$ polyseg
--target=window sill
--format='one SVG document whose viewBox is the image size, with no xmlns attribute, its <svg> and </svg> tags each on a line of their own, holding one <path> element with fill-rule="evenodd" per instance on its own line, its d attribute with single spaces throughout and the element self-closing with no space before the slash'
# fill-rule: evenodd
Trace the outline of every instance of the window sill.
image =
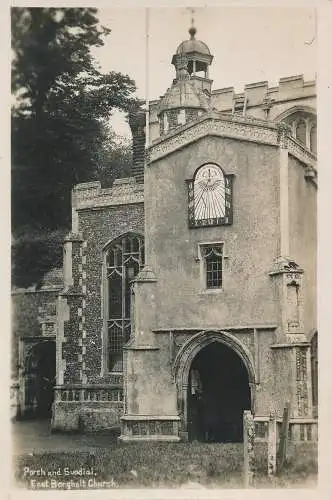
<svg viewBox="0 0 332 500">
<path fill-rule="evenodd" d="M 213 295 L 222 293 L 225 290 L 222 288 L 217 288 L 215 289 L 209 289 L 201 290 L 199 293 L 199 295 Z"/>
</svg>

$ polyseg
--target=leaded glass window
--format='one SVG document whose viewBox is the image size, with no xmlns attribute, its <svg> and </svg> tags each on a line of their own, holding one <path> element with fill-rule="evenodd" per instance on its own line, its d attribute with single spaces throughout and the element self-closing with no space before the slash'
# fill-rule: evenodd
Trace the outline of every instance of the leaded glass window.
<svg viewBox="0 0 332 500">
<path fill-rule="evenodd" d="M 205 245 L 201 247 L 201 253 L 204 263 L 205 285 L 206 289 L 215 289 L 222 288 L 222 277 L 223 255 L 223 248 L 221 243 L 217 244 Z"/>
<path fill-rule="evenodd" d="M 189 227 L 216 226 L 230 224 L 232 223 L 232 176 L 226 176 L 218 165 L 214 164 L 206 164 L 198 169 L 193 180 L 190 180 L 188 184 L 189 222 Z"/>
<path fill-rule="evenodd" d="M 131 323 L 131 283 L 142 267 L 144 263 L 144 247 L 143 238 L 137 235 L 130 234 L 114 241 L 108 248 L 106 252 L 107 296 L 106 306 L 107 310 L 107 359 L 109 371 L 122 372 L 123 368 L 123 345 L 130 339 Z"/>
</svg>

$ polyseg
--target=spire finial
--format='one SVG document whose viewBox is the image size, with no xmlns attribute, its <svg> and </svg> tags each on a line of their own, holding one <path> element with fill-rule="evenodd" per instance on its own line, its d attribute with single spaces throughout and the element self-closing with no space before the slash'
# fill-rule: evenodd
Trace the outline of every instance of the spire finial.
<svg viewBox="0 0 332 500">
<path fill-rule="evenodd" d="M 189 28 L 189 32 L 191 39 L 194 39 L 197 32 L 197 31 L 194 25 L 194 17 L 195 11 L 192 7 L 191 10 L 191 27 Z"/>
</svg>

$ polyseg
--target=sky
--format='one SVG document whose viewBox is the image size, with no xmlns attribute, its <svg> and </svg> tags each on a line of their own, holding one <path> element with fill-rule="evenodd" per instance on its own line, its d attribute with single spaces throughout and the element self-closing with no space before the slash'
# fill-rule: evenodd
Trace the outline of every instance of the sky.
<svg viewBox="0 0 332 500">
<path fill-rule="evenodd" d="M 246 83 L 267 80 L 271 86 L 277 85 L 280 77 L 303 74 L 306 80 L 314 79 L 316 74 L 316 53 L 317 47 L 315 10 L 311 8 L 277 7 L 196 7 L 193 16 L 197 31 L 196 38 L 206 42 L 214 56 L 210 71 L 214 89 L 231 86 L 240 93 Z M 148 53 L 147 48 L 146 25 L 147 9 L 128 7 L 124 8 L 99 9 L 99 21 L 113 31 L 106 39 L 104 46 L 94 50 L 94 55 L 104 72 L 113 70 L 128 74 L 136 83 L 138 97 L 145 99 L 148 91 L 149 99 L 160 98 L 171 84 L 175 74 L 171 59 L 181 41 L 189 38 L 188 30 L 191 24 L 192 11 L 187 8 L 148 8 Z M 115 113 L 111 121 L 116 132 L 121 135 L 130 136 L 129 128 L 121 114 Z M 149 76 L 147 85 L 147 71 Z"/>
</svg>

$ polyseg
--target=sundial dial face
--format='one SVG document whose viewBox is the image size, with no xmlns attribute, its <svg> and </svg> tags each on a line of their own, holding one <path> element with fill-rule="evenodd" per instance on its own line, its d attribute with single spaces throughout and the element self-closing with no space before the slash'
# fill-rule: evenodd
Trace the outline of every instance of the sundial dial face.
<svg viewBox="0 0 332 500">
<path fill-rule="evenodd" d="M 208 164 L 200 168 L 196 175 L 194 183 L 194 216 L 195 220 L 206 220 L 220 218 L 225 216 L 225 181 L 223 173 L 218 166 L 212 164 Z"/>
</svg>

